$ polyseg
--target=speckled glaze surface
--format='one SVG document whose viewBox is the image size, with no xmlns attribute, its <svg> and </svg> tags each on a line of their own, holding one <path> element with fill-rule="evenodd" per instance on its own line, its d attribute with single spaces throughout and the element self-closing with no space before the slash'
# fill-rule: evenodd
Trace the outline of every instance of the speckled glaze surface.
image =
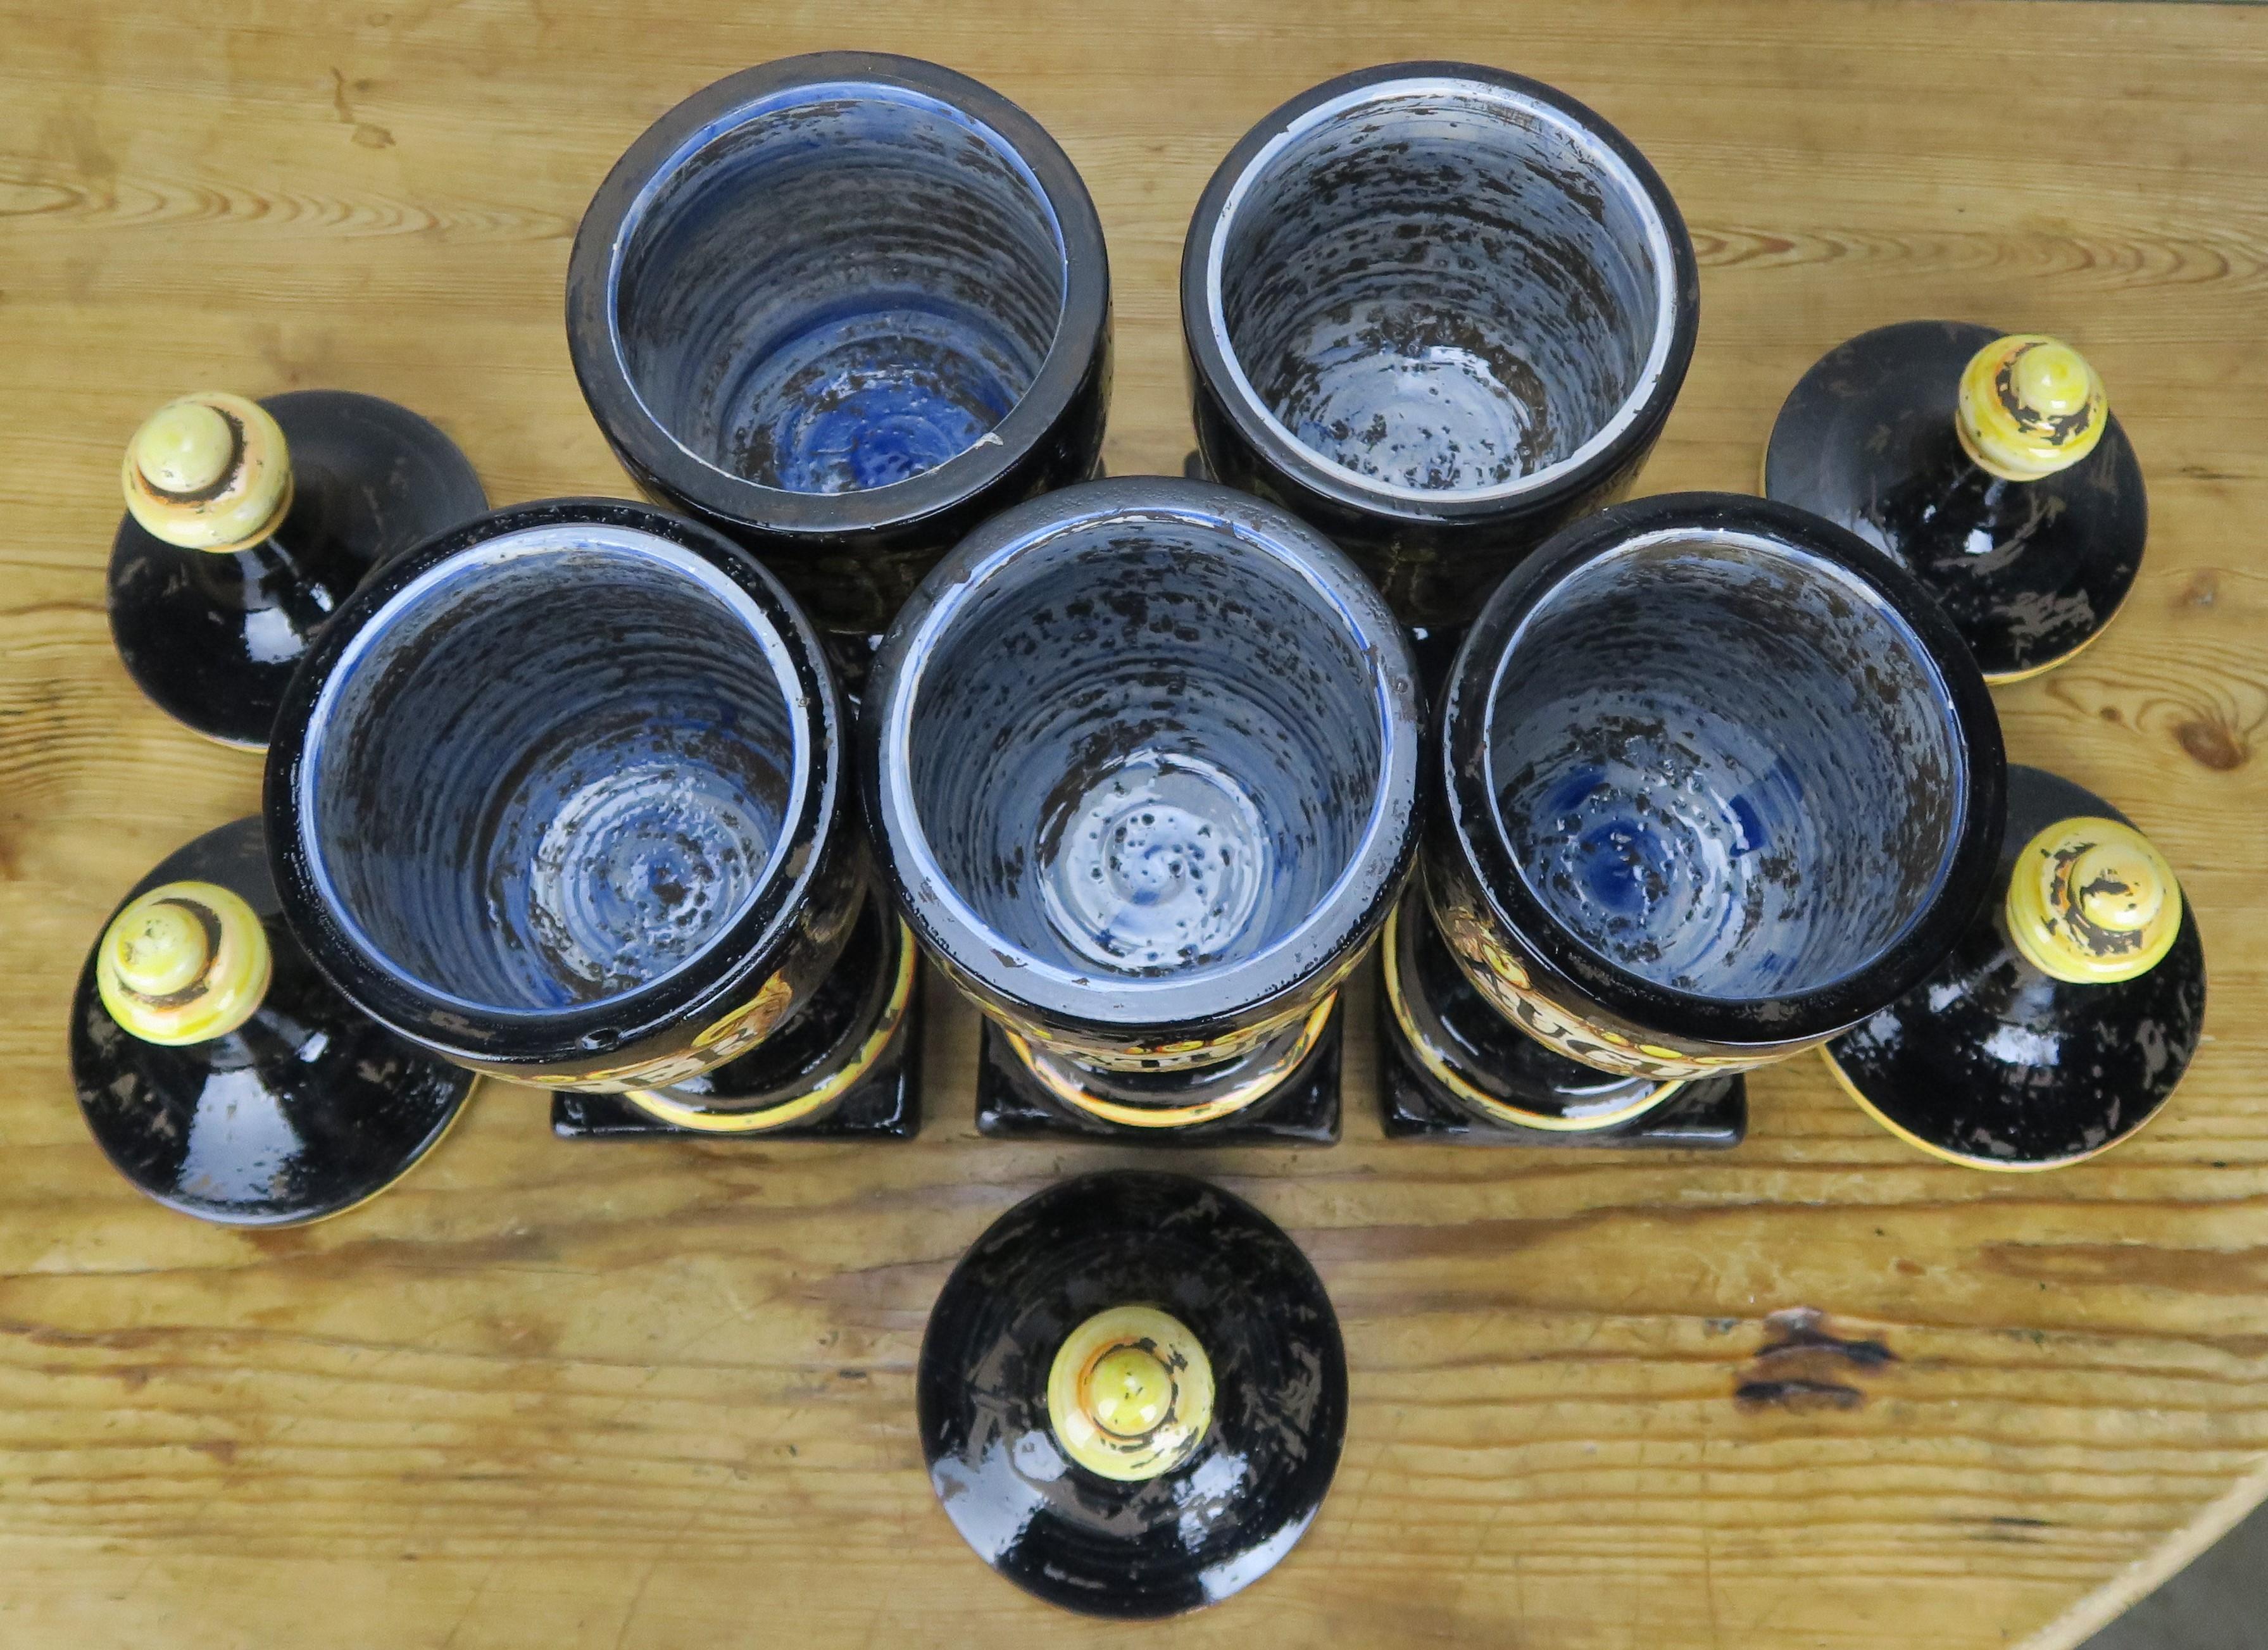
<svg viewBox="0 0 2268 1650">
<path fill-rule="evenodd" d="M 1847 1028 L 1911 988 L 1944 954 L 1985 893 L 1998 838 L 2005 762 L 1988 691 L 1945 618 L 1895 562 L 1844 531 L 1791 507 L 1727 495 L 1685 493 L 1617 505 L 1566 530 L 1505 581 L 1466 638 L 1442 696 L 1432 762 L 1444 799 L 1430 827 L 1425 885 L 1435 920 L 1472 984 L 1525 1028 L 1580 1062 L 1631 1077 L 1693 1077 L 1773 1060 Z"/>
<path fill-rule="evenodd" d="M 1308 90 L 1260 122 L 1224 160 L 1198 203 L 1183 250 L 1182 301 L 1199 446 L 1211 475 L 1289 507 L 1353 554 L 1409 623 L 1449 628 L 1469 622 L 1503 572 L 1563 524 L 1622 494 L 1651 450 L 1686 373 L 1698 323 L 1698 274 L 1683 221 L 1661 180 L 1631 143 L 1593 111 L 1542 83 L 1470 63 L 1410 63 L 1366 69 Z"/>
<path fill-rule="evenodd" d="M 1527 1144 L 1675 1144 L 1726 1146 L 1738 1144 L 1745 1129 L 1745 1091 L 1738 1073 L 1679 1082 L 1605 1072 L 1557 1053 L 1509 1020 L 1473 986 L 1432 919 L 1422 886 L 1412 885 L 1389 924 L 1382 943 L 1379 1022 L 1382 1055 L 1399 1064 L 1380 1084 L 1389 1132 L 1435 1133 L 1418 1126 L 1430 1111 L 1447 1111 L 1465 1126 L 1441 1133 L 1498 1135 Z M 1663 1142 L 1648 1139 L 1647 1122 L 1683 1097 L 1682 1124 Z M 1395 1090 L 1423 1088 L 1423 1102 Z"/>
<path fill-rule="evenodd" d="M 1001 1574 L 1047 1602 L 1094 1616 L 1154 1619 L 1219 1602 L 1248 1586 L 1280 1561 L 1313 1521 L 1337 1464 L 1348 1408 L 1344 1356 L 1336 1315 L 1319 1278 L 1289 1237 L 1249 1204 L 1205 1182 L 1177 1175 L 1117 1170 L 1064 1182 L 1026 1200 L 994 1223 L 953 1271 L 932 1313 L 916 1380 L 922 1447 L 940 1504 L 971 1547 Z M 1046 1393 L 1052 1359 L 1071 1332 L 1097 1312 L 1126 1304 L 1159 1307 L 1194 1333 L 1212 1368 L 1211 1423 L 1193 1455 L 1164 1475 L 1138 1482 L 1116 1482 L 1068 1461 L 1050 1428 Z"/>
<path fill-rule="evenodd" d="M 2133 586 L 2146 543 L 2148 510 L 2139 463 L 2114 414 L 2093 452 L 2066 469 L 2036 481 L 2003 481 L 1977 466 L 1963 451 L 1955 430 L 1955 398 L 1963 366 L 1999 332 L 1964 322 L 1914 321 L 1879 328 L 1847 341 L 1817 362 L 1791 392 L 1774 425 L 1763 474 L 1766 494 L 1826 517 L 1900 558 L 1944 608 L 1989 681 L 2015 680 L 2049 668 L 2074 654 L 2109 624 Z"/>
<path fill-rule="evenodd" d="M 1924 983 L 1823 1050 L 1846 1087 L 1891 1131 L 1934 1154 L 1991 1169 L 2046 1168 L 2090 1157 L 2130 1137 L 2159 1113 L 2183 1075 L 2201 1035 L 2206 982 L 2195 912 L 2185 906 L 2173 948 L 2157 965 L 2133 980 L 2079 985 L 2051 978 L 2024 959 L 2008 938 L 2001 898 L 2019 851 L 2037 831 L 2073 816 L 2124 819 L 2107 801 L 2078 785 L 2040 770 L 2012 765 L 1995 893 L 1977 913 L 1948 957 Z"/>
<path fill-rule="evenodd" d="M 273 954 L 273 976 L 261 1005 L 240 1028 L 203 1042 L 168 1048 L 141 1041 L 119 1028 L 98 996 L 92 954 L 77 984 L 71 1012 L 70 1057 L 80 1109 L 102 1151 L 130 1183 L 168 1208 L 220 1224 L 283 1226 L 321 1219 L 364 1202 L 399 1179 L 440 1139 L 469 1095 L 471 1076 L 422 1052 L 359 1013 L 323 980 L 285 926 L 269 873 L 261 820 L 237 821 L 197 838 L 159 864 L 120 904 L 162 884 L 192 879 L 217 884 L 244 897 L 262 921 Z"/>
<path fill-rule="evenodd" d="M 348 391 L 320 389 L 284 393 L 261 400 L 285 435 L 293 483 L 292 505 L 280 527 L 264 541 L 232 553 L 179 549 L 155 537 L 128 515 L 122 515 L 108 569 L 107 604 L 114 641 L 130 676 L 158 708 L 199 733 L 239 748 L 265 749 L 289 678 L 318 631 L 373 567 L 438 532 L 482 513 L 488 503 L 478 476 L 454 443 L 426 420 L 391 401 Z"/>
<path fill-rule="evenodd" d="M 668 111 L 618 161 L 583 218 L 571 260 L 566 318 L 573 364 L 593 415 L 632 477 L 658 501 L 691 512 L 755 549 L 823 627 L 878 634 L 929 566 L 974 526 L 1011 503 L 1087 477 L 1099 457 L 1110 380 L 1108 276 L 1100 220 L 1069 158 L 1024 111 L 966 76 L 909 58 L 842 51 L 779 60 L 727 77 Z"/>
<path fill-rule="evenodd" d="M 753 556 L 709 529 L 642 505 L 586 498 L 515 506 L 444 535 L 383 569 L 324 634 L 293 683 L 268 769 L 266 802 L 277 884 L 295 932 L 347 996 L 392 1028 L 471 1067 L 556 1086 L 620 1090 L 679 1083 L 753 1050 L 794 1019 L 843 947 L 863 895 L 867 863 L 846 786 L 843 708 L 812 628 Z"/>
<path fill-rule="evenodd" d="M 1382 923 L 1412 860 L 1418 738 L 1418 689 L 1401 627 L 1354 567 L 1314 532 L 1261 502 L 1205 482 L 1129 477 L 1067 490 L 1007 512 L 970 536 L 923 585 L 879 653 L 862 723 L 865 797 L 891 882 L 917 938 L 962 988 L 1007 1028 L 1075 1062 L 1125 1072 L 1215 1066 L 1294 1029 L 1337 986 Z"/>
</svg>

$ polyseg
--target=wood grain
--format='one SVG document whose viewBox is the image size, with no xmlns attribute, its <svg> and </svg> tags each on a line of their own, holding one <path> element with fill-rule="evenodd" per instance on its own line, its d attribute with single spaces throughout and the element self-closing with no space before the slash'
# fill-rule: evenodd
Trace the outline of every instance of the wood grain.
<svg viewBox="0 0 2268 1650">
<path fill-rule="evenodd" d="M 406 401 L 461 439 L 499 501 L 625 486 L 575 391 L 560 323 L 564 258 L 580 210 L 615 156 L 665 107 L 736 66 L 826 45 L 931 55 L 996 85 L 1057 133 L 1097 195 L 1115 261 L 1119 372 L 1110 468 L 1174 470 L 1189 444 L 1173 275 L 1187 215 L 1214 161 L 1254 120 L 1306 84 L 1381 57 L 1471 56 L 1540 76 L 1595 104 L 1647 150 L 1689 215 L 1705 270 L 1696 365 L 1645 486 L 1748 488 L 1778 398 L 1817 353 L 1862 327 L 1932 313 L 2065 331 L 2100 365 L 2150 476 L 2154 539 L 2131 610 L 2081 661 L 1999 696 L 2012 748 L 2117 799 L 2183 872 L 2214 970 L 2206 1047 L 2168 1115 L 2108 1161 L 2042 1178 L 1976 1175 L 1917 1157 L 1869 1126 L 1808 1060 L 1758 1079 L 1752 1141 L 1723 1160 L 1387 1146 L 1372 1116 L 1367 976 L 1358 981 L 1346 1142 L 1324 1153 L 1201 1153 L 1188 1158 L 1285 1221 L 1318 1262 L 1345 1319 L 1355 1409 L 1340 1481 L 1307 1541 L 1255 1592 L 1176 1630 L 1188 1645 L 1489 1643 L 1543 1650 L 2061 1646 L 2268 1488 L 2267 880 L 2261 876 L 2268 727 L 2268 346 L 2258 323 L 2268 280 L 2268 16 L 2242 7 L 1351 3 L 1336 6 L 795 4 L 247 0 L 193 24 L 179 6 L 0 4 L 0 1642 L 31 1645 L 647 1647 L 766 1644 L 1132 1642 L 1025 1601 L 961 1548 L 919 1471 L 909 1377 L 928 1306 L 952 1261 L 1008 1203 L 1058 1175 L 1135 1153 L 977 1142 L 968 1123 L 974 1020 L 934 997 L 930 1127 L 904 1147 L 555 1144 L 533 1092 L 490 1086 L 447 1146 L 388 1198 L 334 1224 L 258 1239 L 201 1228 L 142 1203 L 107 1170 L 70 1103 L 62 1031 L 70 980 L 108 907 L 165 851 L 254 806 L 257 763 L 180 733 L 137 698 L 109 651 L 101 601 L 121 445 L 147 409 L 181 390 L 342 385 Z"/>
</svg>

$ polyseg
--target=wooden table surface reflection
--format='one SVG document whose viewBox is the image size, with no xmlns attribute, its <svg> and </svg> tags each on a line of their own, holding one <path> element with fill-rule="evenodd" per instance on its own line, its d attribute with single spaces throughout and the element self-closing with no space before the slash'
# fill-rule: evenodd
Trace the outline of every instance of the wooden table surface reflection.
<svg viewBox="0 0 2268 1650">
<path fill-rule="evenodd" d="M 1114 259 L 1118 356 L 1110 469 L 1176 471 L 1189 443 L 1174 275 L 1187 216 L 1214 162 L 1254 120 L 1314 80 L 1394 56 L 1474 57 L 1561 85 L 1619 123 L 1656 162 L 1688 215 L 1703 267 L 1703 325 L 1691 376 L 1643 486 L 1749 489 L 1778 400 L 1818 352 L 1863 327 L 1935 314 L 2064 332 L 2098 363 L 2148 473 L 2154 530 L 2139 591 L 2105 640 L 2065 670 L 1998 694 L 2013 752 L 2099 789 L 2136 817 L 2177 865 L 2202 918 L 2213 979 L 2206 1046 L 2169 1113 L 2108 1161 L 2043 1177 L 1978 1175 L 1918 1156 L 1867 1123 L 1811 1058 L 1755 1079 L 1752 1140 L 1725 1159 L 1391 1147 L 1378 1138 L 1362 976 L 1342 1145 L 1178 1159 L 1256 1200 L 1307 1247 L 1344 1315 L 1355 1407 L 1338 1484 L 1307 1541 L 1254 1592 L 1172 1629 L 1181 1645 L 1493 1643 L 1550 1650 L 2062 1646 L 2268 1492 L 2268 1105 L 2259 1087 L 2268 1001 L 2268 572 L 2258 524 L 2268 516 L 2268 15 L 2236 6 L 1676 4 L 810 4 L 250 0 L 197 19 L 179 5 L 0 4 L 0 485 L 12 525 L 0 555 L 0 1640 L 12 1645 L 648 1647 L 961 1642 L 1005 1647 L 1134 1637 L 1054 1614 L 985 1572 L 932 1504 L 912 1428 L 910 1371 L 927 1309 L 949 1265 L 999 1211 L 1054 1177 L 1137 1153 L 979 1142 L 969 1123 L 974 1018 L 934 992 L 928 1129 L 907 1146 L 556 1144 L 534 1092 L 490 1085 L 436 1158 L 377 1204 L 308 1231 L 244 1237 L 147 1205 L 107 1170 L 71 1104 L 63 1035 L 70 986 L 106 911 L 167 850 L 255 806 L 258 762 L 180 732 L 140 700 L 110 652 L 101 600 L 122 443 L 145 411 L 184 389 L 342 386 L 401 399 L 451 431 L 502 501 L 626 487 L 576 392 L 562 330 L 563 269 L 579 212 L 617 153 L 664 107 L 737 66 L 828 45 L 933 56 L 998 86 L 1057 134 L 1098 198 Z M 1885 1346 L 1888 1359 L 1764 1352 L 1808 1313 L 1825 1337 Z"/>
</svg>

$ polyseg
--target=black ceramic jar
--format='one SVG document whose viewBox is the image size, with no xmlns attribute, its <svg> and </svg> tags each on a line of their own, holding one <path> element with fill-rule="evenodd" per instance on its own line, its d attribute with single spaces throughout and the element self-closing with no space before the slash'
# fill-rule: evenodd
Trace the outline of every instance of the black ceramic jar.
<svg viewBox="0 0 2268 1650">
<path fill-rule="evenodd" d="M 1430 822 L 1423 885 L 1441 938 L 1482 1002 L 1561 1057 L 1668 1095 L 1667 1086 L 1772 1062 L 1845 1030 L 1899 998 L 1940 962 L 1985 896 L 1999 836 L 2006 769 L 1997 721 L 1982 679 L 1948 622 L 1907 572 L 1854 535 L 1792 507 L 1730 495 L 1678 494 L 1619 505 L 1567 528 L 1506 579 L 1465 638 L 1444 690 L 1428 768 L 1441 799 Z"/>
<path fill-rule="evenodd" d="M 870 53 L 831 52 L 781 60 L 731 75 L 671 109 L 624 153 L 590 203 L 570 258 L 566 321 L 573 364 L 593 414 L 633 479 L 656 501 L 688 512 L 755 550 L 823 629 L 866 637 L 880 632 L 928 568 L 975 525 L 1017 500 L 1090 476 L 1099 460 L 1110 379 L 1108 279 L 1100 218 L 1062 149 L 1022 110 L 977 82 L 926 62 Z"/>
<path fill-rule="evenodd" d="M 1380 929 L 1412 862 L 1419 734 L 1418 689 L 1405 635 L 1358 569 L 1313 530 L 1264 503 L 1206 482 L 1128 477 L 1071 488 L 1009 511 L 974 533 L 929 576 L 884 639 L 863 717 L 864 792 L 889 881 L 922 944 L 990 1017 L 978 1121 L 990 1132 L 1051 1125 L 1150 1138 L 1283 1130 L 1285 1138 L 1332 1138 L 1337 1128 L 1336 990 Z"/>
<path fill-rule="evenodd" d="M 1588 108 L 1540 82 L 1469 63 L 1408 63 L 1363 70 L 1304 92 L 1254 128 L 1221 164 L 1198 203 L 1184 247 L 1181 293 L 1200 457 L 1213 477 L 1282 505 L 1330 535 L 1372 575 L 1403 620 L 1431 633 L 1467 623 L 1503 574 L 1556 529 L 1626 490 L 1658 437 L 1687 371 L 1698 323 L 1697 267 L 1683 219 L 1660 178 L 1630 141 Z"/>
<path fill-rule="evenodd" d="M 291 925 L 323 971 L 373 1018 L 467 1067 L 541 1085 L 686 1102 L 676 1086 L 737 1066 L 770 1122 L 791 1099 L 767 1088 L 758 1052 L 784 1041 L 825 989 L 868 895 L 867 855 L 848 786 L 844 710 L 813 628 L 755 557 L 711 530 L 638 504 L 570 498 L 504 509 L 431 541 L 385 568 L 328 627 L 292 683 L 267 771 L 266 807 L 276 882 Z M 838 1080 L 867 1048 L 878 1018 L 810 1082 Z M 861 964 L 868 972 L 900 973 L 894 921 L 885 954 Z M 700 1106 L 729 1112 L 730 1098 L 703 1086 Z"/>
</svg>

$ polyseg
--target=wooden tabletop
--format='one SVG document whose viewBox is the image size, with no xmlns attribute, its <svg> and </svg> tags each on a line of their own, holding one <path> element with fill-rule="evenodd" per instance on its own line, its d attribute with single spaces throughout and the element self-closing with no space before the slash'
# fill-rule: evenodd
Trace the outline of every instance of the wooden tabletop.
<svg viewBox="0 0 2268 1650">
<path fill-rule="evenodd" d="M 998 87 L 1059 136 L 1098 199 L 1114 259 L 1118 372 L 1108 457 L 1113 473 L 1176 469 L 1189 441 L 1173 276 L 1195 196 L 1234 137 L 1296 90 L 1396 56 L 1469 57 L 1542 77 L 1600 108 L 1649 154 L 1684 208 L 1703 266 L 1699 350 L 1644 489 L 1749 488 L 1778 400 L 1819 352 L 1862 328 L 1925 314 L 2056 330 L 2095 360 L 2146 469 L 2154 529 L 2137 593 L 2107 639 L 2065 670 L 1998 694 L 2012 751 L 2108 794 L 2169 852 L 2200 914 L 2213 975 L 2205 1047 L 2167 1115 L 2107 1161 L 2044 1176 L 1984 1175 L 1922 1158 L 1871 1126 L 1809 1057 L 1755 1078 L 1752 1138 L 1729 1157 L 1494 1151 L 1383 1144 L 1373 1113 L 1367 972 L 1355 987 L 1346 1140 L 1329 1151 L 1209 1152 L 1175 1160 L 1250 1197 L 1305 1245 L 1344 1316 L 1354 1408 L 1338 1483 L 1306 1542 L 1253 1592 L 1174 1628 L 1180 1645 L 1498 1644 L 1538 1650 L 2064 1646 L 2268 1492 L 2268 15 L 2242 8 L 2085 4 L 908 4 L 506 0 L 243 0 L 195 21 L 180 4 L 0 0 L 0 1642 L 75 1646 L 648 1646 L 1135 1641 L 1029 1602 L 968 1553 L 934 1503 L 919 1462 L 909 1375 L 927 1311 L 950 1264 L 1011 1202 L 1070 1171 L 1155 1159 L 1130 1150 L 983 1143 L 970 1125 L 974 1017 L 933 991 L 928 1127 L 902 1146 L 556 1143 L 534 1091 L 490 1085 L 436 1157 L 376 1204 L 303 1232 L 242 1236 L 162 1212 L 108 1171 L 72 1105 L 63 1033 L 71 981 L 111 904 L 170 848 L 255 806 L 259 763 L 181 732 L 140 700 L 110 651 L 101 599 L 123 441 L 147 409 L 188 388 L 356 387 L 409 403 L 461 440 L 499 501 L 626 488 L 573 384 L 561 318 L 569 239 L 613 159 L 665 107 L 732 69 L 815 47 L 873 47 L 939 59 Z M 1810 1315 L 1832 1342 L 1880 1342 L 1889 1358 L 1764 1351 Z M 1736 1402 L 1760 1371 L 1818 1384 L 1814 1402 Z"/>
</svg>

